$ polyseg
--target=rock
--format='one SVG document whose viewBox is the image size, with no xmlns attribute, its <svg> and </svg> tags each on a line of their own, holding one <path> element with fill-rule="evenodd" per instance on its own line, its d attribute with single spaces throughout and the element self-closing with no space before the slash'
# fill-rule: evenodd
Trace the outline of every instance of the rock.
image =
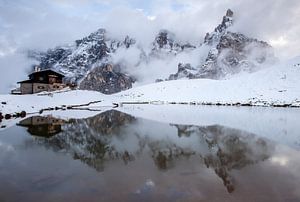
<svg viewBox="0 0 300 202">
<path fill-rule="evenodd" d="M 80 84 L 79 89 L 86 90 L 95 90 L 101 92 L 105 94 L 111 94 L 115 93 L 131 88 L 134 81 L 134 79 L 130 77 L 123 73 L 121 73 L 119 69 L 111 64 L 105 64 L 105 65 L 98 67 L 94 68 L 83 80 Z"/>
<path fill-rule="evenodd" d="M 156 83 L 165 81 L 162 79 L 156 79 L 155 81 Z"/>
<path fill-rule="evenodd" d="M 230 9 L 228 9 L 226 13 L 226 17 L 233 17 L 233 11 Z"/>
<path fill-rule="evenodd" d="M 195 78 L 195 74 L 197 73 L 197 69 L 193 68 L 189 63 L 185 64 L 179 63 L 178 66 L 178 70 L 176 74 L 171 74 L 168 79 L 169 80 L 174 80 L 182 78 L 187 78 L 191 79 Z"/>
<path fill-rule="evenodd" d="M 1 104 L 6 105 L 8 103 L 6 102 L 1 102 Z"/>
<path fill-rule="evenodd" d="M 10 114 L 6 114 L 4 118 L 7 120 L 12 118 L 12 115 Z"/>
<path fill-rule="evenodd" d="M 20 116 L 22 118 L 26 117 L 26 112 L 25 111 L 21 111 Z"/>
</svg>

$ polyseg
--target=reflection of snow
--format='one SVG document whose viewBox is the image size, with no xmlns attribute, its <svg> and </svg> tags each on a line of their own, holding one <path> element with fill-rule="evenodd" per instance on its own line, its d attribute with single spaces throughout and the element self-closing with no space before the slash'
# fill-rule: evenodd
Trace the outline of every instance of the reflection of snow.
<svg viewBox="0 0 300 202">
<path fill-rule="evenodd" d="M 0 163 L 1 161 L 3 162 L 7 161 L 6 160 L 11 158 L 13 154 L 14 155 L 16 153 L 15 148 L 13 146 L 6 143 L 4 143 L 0 141 Z"/>
<path fill-rule="evenodd" d="M 15 150 L 13 146 L 11 145 L 6 144 L 2 142 L 0 142 L 0 149 L 1 153 L 4 152 L 11 152 Z"/>
<path fill-rule="evenodd" d="M 151 179 L 147 179 L 146 183 L 145 184 L 150 187 L 154 187 L 155 185 L 155 184 Z"/>
<path fill-rule="evenodd" d="M 283 156 L 274 156 L 270 159 L 272 163 L 278 164 L 282 166 L 286 166 L 289 161 L 289 159 L 287 157 Z"/>
<path fill-rule="evenodd" d="M 135 191 L 135 194 L 144 194 L 149 192 L 154 189 L 155 185 L 155 184 L 151 179 L 147 179 L 143 186 Z"/>
</svg>

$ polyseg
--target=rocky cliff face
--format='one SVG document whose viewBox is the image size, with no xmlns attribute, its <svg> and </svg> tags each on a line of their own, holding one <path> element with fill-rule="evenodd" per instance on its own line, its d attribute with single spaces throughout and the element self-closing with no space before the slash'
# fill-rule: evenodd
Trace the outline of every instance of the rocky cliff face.
<svg viewBox="0 0 300 202">
<path fill-rule="evenodd" d="M 133 79 L 125 74 L 122 73 L 117 70 L 117 65 L 114 66 L 110 64 L 103 64 L 103 65 L 95 68 L 87 74 L 87 76 L 80 82 L 79 87 L 80 89 L 87 90 L 94 90 L 99 91 L 105 94 L 111 94 L 119 92 L 131 88 L 134 81 Z"/>
</svg>

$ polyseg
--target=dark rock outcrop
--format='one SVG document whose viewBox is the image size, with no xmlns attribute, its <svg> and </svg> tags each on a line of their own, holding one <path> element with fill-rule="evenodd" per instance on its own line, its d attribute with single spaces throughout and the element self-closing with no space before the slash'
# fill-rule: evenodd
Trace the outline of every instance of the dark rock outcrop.
<svg viewBox="0 0 300 202">
<path fill-rule="evenodd" d="M 90 72 L 87 75 L 80 83 L 79 88 L 83 90 L 95 90 L 101 92 L 105 94 L 111 94 L 126 90 L 131 88 L 134 81 L 133 79 L 125 74 L 115 70 L 115 66 L 114 66 L 110 64 L 105 64 L 100 67 L 96 67 Z"/>
<path fill-rule="evenodd" d="M 195 77 L 196 72 L 197 74 L 197 69 L 193 68 L 188 62 L 188 64 L 184 64 L 180 63 L 178 65 L 178 70 L 176 74 L 171 74 L 168 79 L 169 80 L 175 80 L 179 79 L 184 78 L 194 79 Z"/>
</svg>

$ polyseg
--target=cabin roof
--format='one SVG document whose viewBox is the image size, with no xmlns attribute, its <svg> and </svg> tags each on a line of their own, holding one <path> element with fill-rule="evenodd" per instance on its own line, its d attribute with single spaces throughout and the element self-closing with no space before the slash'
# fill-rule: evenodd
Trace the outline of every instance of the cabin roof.
<svg viewBox="0 0 300 202">
<path fill-rule="evenodd" d="M 33 73 L 29 74 L 29 77 L 33 75 L 38 74 L 45 73 L 43 74 L 51 73 L 56 75 L 60 77 L 66 77 L 64 75 L 51 69 L 45 69 L 43 70 L 42 70 L 35 72 L 31 72 Z"/>
<path fill-rule="evenodd" d="M 33 80 L 23 80 L 25 81 L 16 82 L 19 83 L 33 83 Z"/>
<path fill-rule="evenodd" d="M 32 73 L 28 75 L 30 79 L 17 82 L 18 84 L 27 83 L 48 83 L 45 81 L 38 81 L 40 82 L 35 81 L 32 77 L 34 75 L 38 75 L 36 76 L 48 74 L 49 76 L 51 73 L 51 77 L 53 75 L 56 77 L 64 78 L 65 76 L 62 74 L 51 69 L 45 69 L 40 71 L 34 72 L 32 72 Z"/>
</svg>

